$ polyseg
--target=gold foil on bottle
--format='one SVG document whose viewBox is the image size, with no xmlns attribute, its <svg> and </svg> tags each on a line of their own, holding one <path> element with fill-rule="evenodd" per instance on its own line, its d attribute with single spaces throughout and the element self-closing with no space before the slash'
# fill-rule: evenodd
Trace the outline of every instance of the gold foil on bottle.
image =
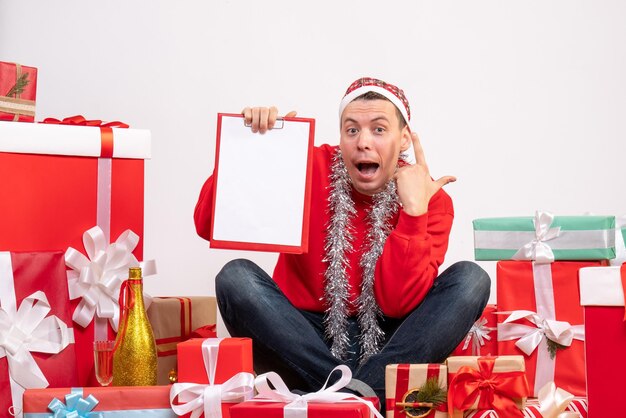
<svg viewBox="0 0 626 418">
<path fill-rule="evenodd" d="M 120 307 L 123 311 L 117 338 L 122 340 L 118 341 L 113 361 L 113 386 L 149 386 L 157 384 L 157 352 L 153 332 L 147 316 L 143 301 L 143 285 L 140 268 L 131 268 L 129 273 L 128 288 L 133 297 L 127 299 L 125 303 L 129 305 L 129 300 L 133 301 L 127 309 Z"/>
</svg>

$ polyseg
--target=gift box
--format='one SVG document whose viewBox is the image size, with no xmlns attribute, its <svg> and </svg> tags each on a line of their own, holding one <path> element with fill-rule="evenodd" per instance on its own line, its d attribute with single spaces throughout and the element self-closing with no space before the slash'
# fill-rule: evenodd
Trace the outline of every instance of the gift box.
<svg viewBox="0 0 626 418">
<path fill-rule="evenodd" d="M 0 62 L 0 120 L 4 120 L 26 122 L 33 122 L 35 115 L 35 107 L 37 83 L 37 68 L 25 66 L 16 63 Z"/>
<path fill-rule="evenodd" d="M 490 304 L 485 307 L 482 315 L 474 324 L 465 338 L 453 352 L 452 356 L 461 356 L 465 355 L 476 356 L 497 355 L 497 340 L 496 336 L 497 318 L 495 313 L 497 309 L 496 305 Z"/>
<path fill-rule="evenodd" d="M 172 409 L 180 416 L 188 417 L 194 414 L 199 417 L 206 409 L 214 411 L 220 410 L 223 417 L 228 418 L 231 407 L 237 403 L 252 397 L 254 393 L 254 381 L 252 355 L 252 340 L 248 338 L 193 338 L 177 345 L 178 357 L 178 382 L 171 386 L 170 399 Z M 206 396 L 207 391 L 213 392 L 215 396 Z M 211 402 L 207 406 L 204 402 Z"/>
<path fill-rule="evenodd" d="M 117 250 L 108 248 L 110 242 L 118 239 L 118 250 L 124 245 L 137 259 L 142 260 L 144 169 L 144 158 L 150 157 L 150 133 L 146 130 L 114 128 L 102 126 L 78 126 L 0 122 L 0 201 L 12 203 L 0 206 L 0 247 L 14 251 L 51 250 L 62 251 L 72 248 L 83 251 L 83 235 L 96 224 L 103 231 L 88 238 L 95 247 L 87 252 L 91 261 L 96 264 L 105 262 L 96 258 L 101 250 L 113 253 Z M 77 298 L 72 301 L 72 312 L 79 316 L 84 316 L 84 300 L 92 303 L 87 312 L 97 311 L 105 317 L 95 315 L 94 319 L 75 327 L 79 372 L 79 382 L 81 386 L 97 385 L 93 371 L 93 339 L 114 339 L 114 330 L 106 325 L 107 319 L 112 319 L 117 294 L 108 294 L 106 306 L 90 299 Z M 114 265 L 116 260 L 111 258 L 106 261 L 108 269 L 124 269 L 125 265 Z M 114 290 L 110 284 L 99 286 L 94 282 L 94 288 Z M 104 330 L 95 335 L 94 322 L 98 322 L 97 330 Z"/>
<path fill-rule="evenodd" d="M 521 417 L 529 392 L 525 374 L 525 364 L 522 356 L 500 356 L 494 357 L 482 357 L 460 356 L 449 357 L 446 362 L 448 370 L 448 408 L 451 418 L 463 417 L 464 411 L 485 409 L 493 409 L 507 418 L 514 417 Z"/>
<path fill-rule="evenodd" d="M 556 260 L 596 260 L 611 259 L 615 257 L 615 216 L 554 216 L 546 212 L 538 212 L 535 217 L 513 217 L 477 219 L 473 221 L 475 256 L 476 260 L 535 260 L 541 262 L 550 262 Z"/>
<path fill-rule="evenodd" d="M 385 376 L 386 410 L 386 418 L 404 418 L 408 415 L 432 418 L 444 418 L 448 416 L 447 411 L 447 404 L 445 401 L 445 394 L 447 391 L 447 369 L 445 365 L 435 364 L 392 364 L 386 366 Z M 444 396 L 443 402 L 438 406 L 424 408 L 410 407 L 408 403 L 420 402 L 416 394 L 424 390 L 428 390 L 426 385 L 427 381 L 433 379 L 438 387 L 443 390 Z"/>
<path fill-rule="evenodd" d="M 27 390 L 24 395 L 24 418 L 63 417 L 93 417 L 106 418 L 141 417 L 177 418 L 176 414 L 171 410 L 169 403 L 169 386 L 135 386 L 133 387 L 97 387 L 41 389 Z"/>
<path fill-rule="evenodd" d="M 306 414 L 302 418 L 368 418 L 372 417 L 372 413 L 370 409 L 366 404 L 355 402 L 322 403 L 316 402 L 311 402 L 307 404 Z M 233 406 L 230 410 L 230 418 L 255 418 L 259 417 L 268 418 L 284 418 L 284 413 L 285 403 L 275 402 L 246 401 Z M 378 409 L 378 398 L 363 398 L 373 403 Z"/>
<path fill-rule="evenodd" d="M 340 392 L 351 380 L 352 374 L 349 368 L 343 364 L 332 370 L 326 382 L 319 391 L 301 395 L 291 392 L 279 375 L 273 371 L 258 376 L 255 380 L 255 385 L 258 395 L 253 399 L 237 404 L 230 409 L 230 417 L 235 418 L 250 418 L 254 417 L 275 418 L 282 418 L 286 416 L 292 418 L 369 418 L 373 416 L 383 418 L 379 411 L 379 402 L 377 398 L 360 398 L 350 393 Z M 330 386 L 329 381 L 336 371 L 340 372 L 340 377 Z"/>
<path fill-rule="evenodd" d="M 188 340 L 194 330 L 216 323 L 216 297 L 193 296 L 195 297 L 154 297 L 147 312 L 153 331 L 157 346 L 158 361 L 157 366 L 157 383 L 161 385 L 170 384 L 169 376 L 171 371 L 177 372 L 177 355 L 176 347 L 178 343 Z M 216 337 L 214 332 L 207 336 Z"/>
<path fill-rule="evenodd" d="M 601 417 L 616 416 L 616 402 L 626 394 L 626 381 L 624 377 L 626 373 L 626 315 L 625 311 L 626 287 L 626 265 L 619 266 L 586 268 L 580 270 L 580 302 L 584 307 L 584 312 L 586 339 L 585 343 L 586 357 L 587 396 L 589 403 L 589 414 L 592 418 Z"/>
<path fill-rule="evenodd" d="M 21 410 L 22 394 L 25 389 L 75 385 L 77 381 L 75 353 L 71 328 L 72 324 L 69 306 L 65 265 L 62 252 L 0 252 L 0 416 L 9 416 L 11 405 L 16 412 Z"/>
<path fill-rule="evenodd" d="M 557 386 L 577 396 L 586 396 L 585 369 L 583 310 L 579 303 L 578 272 L 582 267 L 597 266 L 601 262 L 557 262 L 550 264 L 542 264 L 520 261 L 499 261 L 497 265 L 497 297 L 499 310 L 512 314 L 500 315 L 497 333 L 499 354 L 514 355 L 523 355 L 526 362 L 526 372 L 532 394 L 537 397 L 539 388 L 553 380 Z"/>
</svg>

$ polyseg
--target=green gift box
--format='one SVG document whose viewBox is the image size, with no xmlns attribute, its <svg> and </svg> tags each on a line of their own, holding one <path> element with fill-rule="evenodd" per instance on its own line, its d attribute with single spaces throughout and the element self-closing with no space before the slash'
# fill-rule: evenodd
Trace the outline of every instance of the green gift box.
<svg viewBox="0 0 626 418">
<path fill-rule="evenodd" d="M 554 216 L 547 212 L 537 212 L 535 217 L 509 217 L 477 219 L 473 221 L 475 260 L 531 260 L 545 263 L 557 260 L 603 260 L 615 258 L 615 216 Z"/>
</svg>

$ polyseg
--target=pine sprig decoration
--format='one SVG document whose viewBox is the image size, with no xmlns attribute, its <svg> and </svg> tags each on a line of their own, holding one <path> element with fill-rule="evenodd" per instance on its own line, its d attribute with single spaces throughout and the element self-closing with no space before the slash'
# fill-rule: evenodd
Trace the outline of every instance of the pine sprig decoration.
<svg viewBox="0 0 626 418">
<path fill-rule="evenodd" d="M 562 350 L 567 348 L 567 346 L 562 345 L 548 338 L 546 338 L 547 348 L 551 359 L 554 359 L 556 355 L 558 350 Z"/>
<path fill-rule="evenodd" d="M 446 390 L 440 387 L 438 382 L 438 378 L 434 377 L 426 380 L 426 381 L 422 386 L 417 389 L 410 389 L 404 397 L 399 406 L 402 406 L 407 417 L 416 418 L 426 417 L 432 410 L 447 401 L 447 394 Z M 418 406 L 413 404 L 425 404 Z"/>
<path fill-rule="evenodd" d="M 18 96 L 17 95 L 21 94 L 30 81 L 28 78 L 28 73 L 22 73 L 18 79 L 16 81 L 15 85 L 10 89 L 6 95 L 8 97 L 9 97 L 13 96 L 14 98 Z"/>
<path fill-rule="evenodd" d="M 433 403 L 434 407 L 436 407 L 443 403 L 447 402 L 447 391 L 440 387 L 438 382 L 438 378 L 434 377 L 426 380 L 426 381 L 419 389 L 417 396 L 417 402 L 428 402 Z"/>
</svg>

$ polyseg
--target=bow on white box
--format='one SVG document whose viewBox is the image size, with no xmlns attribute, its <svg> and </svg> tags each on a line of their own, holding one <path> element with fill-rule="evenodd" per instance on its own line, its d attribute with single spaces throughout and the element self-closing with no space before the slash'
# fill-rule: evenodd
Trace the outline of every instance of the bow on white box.
<svg viewBox="0 0 626 418">
<path fill-rule="evenodd" d="M 552 249 L 546 242 L 560 236 L 560 227 L 550 228 L 555 218 L 552 213 L 541 211 L 536 211 L 534 220 L 535 232 L 535 238 L 526 244 L 513 255 L 512 259 L 517 260 L 534 260 L 539 263 L 552 263 L 555 259 Z"/>
<path fill-rule="evenodd" d="M 73 320 L 83 327 L 87 327 L 95 317 L 105 321 L 108 320 L 116 332 L 118 328 L 120 312 L 118 299 L 121 285 L 128 276 L 129 267 L 142 267 L 142 273 L 144 277 L 157 273 L 153 260 L 141 264 L 132 253 L 139 241 L 139 236 L 130 230 L 123 232 L 114 243 L 109 245 L 101 228 L 96 226 L 83 233 L 83 242 L 87 256 L 70 247 L 65 254 L 66 264 L 72 269 L 67 271 L 70 300 L 82 298 L 73 314 Z M 106 339 L 106 328 L 102 336 L 102 330 L 96 329 L 96 339 Z"/>
<path fill-rule="evenodd" d="M 0 252 L 0 358 L 7 358 L 13 407 L 16 412 L 15 416 L 21 416 L 22 396 L 25 389 L 36 388 L 45 388 L 49 385 L 47 380 L 31 353 L 35 352 L 51 354 L 58 354 L 74 341 L 72 330 L 68 328 L 66 324 L 54 315 L 47 316 L 52 309 L 44 292 L 38 291 L 23 299 L 18 309 L 16 300 L 11 259 L 9 253 Z"/>
<path fill-rule="evenodd" d="M 480 352 L 480 347 L 485 345 L 485 340 L 491 340 L 490 332 L 495 330 L 497 328 L 491 327 L 487 327 L 486 325 L 488 321 L 487 319 L 483 317 L 475 322 L 472 326 L 465 339 L 462 349 L 465 350 L 469 347 L 470 341 L 472 344 L 472 355 L 477 356 Z"/>
<path fill-rule="evenodd" d="M 529 355 L 536 349 L 544 337 L 562 346 L 569 347 L 574 339 L 584 340 L 584 325 L 572 325 L 567 322 L 547 319 L 544 318 L 532 311 L 523 310 L 513 311 L 502 323 L 498 324 L 498 339 L 502 341 L 517 339 L 515 345 L 526 354 Z M 531 322 L 535 326 L 530 326 L 513 322 L 521 319 L 526 319 Z"/>
<path fill-rule="evenodd" d="M 251 373 L 241 372 L 221 384 L 215 384 L 215 374 L 217 366 L 220 338 L 208 338 L 202 342 L 202 353 L 209 384 L 185 383 L 174 383 L 170 391 L 170 403 L 173 411 L 180 416 L 191 412 L 191 418 L 198 418 L 204 413 L 204 418 L 222 418 L 221 402 L 240 402 L 251 398 L 254 394 L 254 377 Z M 178 396 L 178 403 L 175 402 Z"/>
<path fill-rule="evenodd" d="M 300 395 L 290 392 L 283 380 L 276 372 L 269 372 L 258 376 L 255 381 L 255 386 L 259 394 L 253 400 L 258 401 L 282 402 L 287 404 L 284 408 L 284 418 L 307 418 L 308 402 L 330 403 L 347 402 L 359 402 L 368 406 L 372 414 L 378 418 L 384 418 L 374 406 L 372 402 L 358 397 L 353 394 L 344 392 L 338 392 L 338 390 L 345 387 L 350 381 L 352 377 L 352 373 L 348 367 L 344 365 L 339 365 L 332 371 L 321 389 L 316 392 Z M 340 379 L 332 385 L 327 387 L 329 379 L 335 371 L 340 371 L 341 375 Z M 275 389 L 270 388 L 270 382 Z"/>
</svg>

